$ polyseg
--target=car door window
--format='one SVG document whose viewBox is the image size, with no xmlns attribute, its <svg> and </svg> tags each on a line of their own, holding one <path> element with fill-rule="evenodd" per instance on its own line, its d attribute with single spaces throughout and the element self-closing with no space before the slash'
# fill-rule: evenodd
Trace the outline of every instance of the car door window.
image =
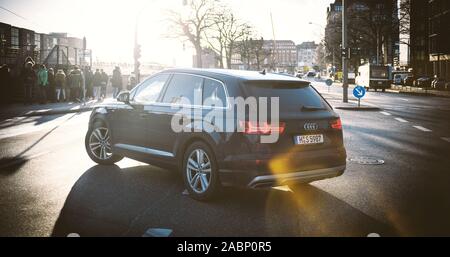
<svg viewBox="0 0 450 257">
<path fill-rule="evenodd" d="M 201 105 L 202 95 L 202 90 L 203 78 L 196 76 L 185 74 L 175 74 L 172 78 L 168 86 L 163 99 L 163 103 L 176 104 Z"/>
<path fill-rule="evenodd" d="M 134 96 L 133 101 L 138 102 L 136 103 L 148 104 L 155 103 L 157 100 L 165 84 L 169 77 L 169 74 L 162 74 L 151 78 L 147 80 L 139 87 Z"/>
<path fill-rule="evenodd" d="M 209 79 L 205 79 L 203 89 L 203 105 L 209 107 L 213 106 L 218 107 L 225 107 L 227 103 L 226 100 L 226 96 L 223 84 L 215 80 Z"/>
</svg>

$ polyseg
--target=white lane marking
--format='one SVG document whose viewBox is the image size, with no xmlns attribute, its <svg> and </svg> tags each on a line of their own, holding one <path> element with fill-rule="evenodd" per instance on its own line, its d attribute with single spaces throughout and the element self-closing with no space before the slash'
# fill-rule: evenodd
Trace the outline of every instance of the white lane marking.
<svg viewBox="0 0 450 257">
<path fill-rule="evenodd" d="M 382 114 L 386 116 L 391 116 L 391 114 L 387 112 L 379 112 Z"/>
<path fill-rule="evenodd" d="M 432 130 L 425 128 L 421 126 L 412 126 L 415 128 L 424 132 L 432 132 Z"/>
<path fill-rule="evenodd" d="M 410 101 L 407 99 L 400 98 L 400 100 L 408 102 L 406 101 Z"/>
<path fill-rule="evenodd" d="M 442 137 L 441 139 L 449 143 L 450 143 L 450 138 L 448 138 Z"/>
<path fill-rule="evenodd" d="M 408 121 L 404 119 L 400 118 L 396 118 L 394 119 L 402 123 L 408 123 Z"/>
</svg>

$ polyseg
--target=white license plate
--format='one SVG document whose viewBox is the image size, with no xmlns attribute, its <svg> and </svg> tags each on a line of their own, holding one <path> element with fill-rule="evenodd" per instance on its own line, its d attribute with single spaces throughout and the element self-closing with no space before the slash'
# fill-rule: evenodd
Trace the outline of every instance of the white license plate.
<svg viewBox="0 0 450 257">
<path fill-rule="evenodd" d="M 309 145 L 320 144 L 324 143 L 324 138 L 323 134 L 319 134 L 317 135 L 308 135 L 296 136 L 295 139 L 295 144 L 298 145 Z"/>
</svg>

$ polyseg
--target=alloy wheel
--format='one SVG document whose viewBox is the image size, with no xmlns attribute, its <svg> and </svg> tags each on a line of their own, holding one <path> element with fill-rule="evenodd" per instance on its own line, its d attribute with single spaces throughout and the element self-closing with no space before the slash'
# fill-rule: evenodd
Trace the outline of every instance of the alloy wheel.
<svg viewBox="0 0 450 257">
<path fill-rule="evenodd" d="M 92 154 L 97 158 L 101 160 L 106 160 L 110 159 L 112 155 L 112 151 L 110 143 L 110 138 L 108 129 L 104 127 L 98 127 L 93 130 L 90 136 L 89 141 L 89 147 Z"/>
<path fill-rule="evenodd" d="M 193 191 L 200 194 L 206 192 L 211 182 L 211 162 L 209 157 L 205 151 L 201 149 L 197 149 L 192 151 L 187 160 L 186 168 L 186 172 L 187 178 L 189 185 Z"/>
</svg>

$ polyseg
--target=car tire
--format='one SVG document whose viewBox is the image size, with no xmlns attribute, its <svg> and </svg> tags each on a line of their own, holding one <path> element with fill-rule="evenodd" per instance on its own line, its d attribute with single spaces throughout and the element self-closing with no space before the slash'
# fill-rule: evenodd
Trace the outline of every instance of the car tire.
<svg viewBox="0 0 450 257">
<path fill-rule="evenodd" d="M 123 159 L 123 157 L 113 153 L 110 142 L 110 134 L 109 129 L 106 124 L 100 121 L 96 121 L 89 129 L 86 135 L 85 140 L 85 147 L 88 154 L 91 159 L 95 162 L 102 165 L 112 165 L 119 161 Z"/>
<path fill-rule="evenodd" d="M 211 200 L 216 197 L 221 188 L 221 182 L 220 184 L 218 165 L 213 152 L 207 144 L 199 141 L 190 145 L 186 150 L 183 157 L 182 174 L 184 183 L 190 197 L 196 200 L 203 201 Z"/>
</svg>

